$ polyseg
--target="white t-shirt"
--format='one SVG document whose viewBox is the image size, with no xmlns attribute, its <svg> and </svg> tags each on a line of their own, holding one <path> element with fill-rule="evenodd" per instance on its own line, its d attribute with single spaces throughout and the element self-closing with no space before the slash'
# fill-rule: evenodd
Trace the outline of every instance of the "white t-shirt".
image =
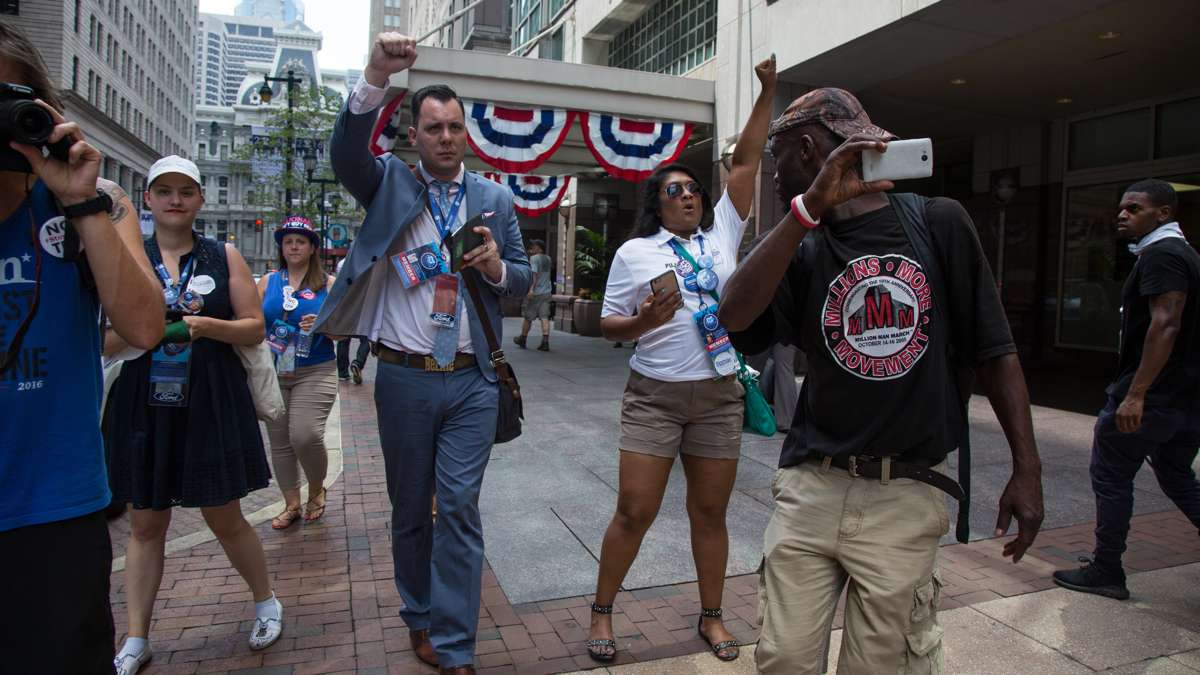
<svg viewBox="0 0 1200 675">
<path fill-rule="evenodd" d="M 742 219 L 726 193 L 715 206 L 713 224 L 708 232 L 699 231 L 688 240 L 677 237 L 665 229 L 652 236 L 630 239 L 619 248 L 610 269 L 601 316 L 632 316 L 651 293 L 649 282 L 666 271 L 674 269 L 679 259 L 669 241 L 676 238 L 696 260 L 700 258 L 703 239 L 703 252 L 714 257 L 714 271 L 719 275 L 717 294 L 722 292 L 726 282 L 736 269 L 738 250 L 747 222 Z M 678 279 L 684 305 L 667 323 L 642 335 L 630 363 L 630 368 L 644 376 L 663 381 L 679 382 L 704 380 L 719 377 L 707 353 L 693 315 L 700 310 L 701 295 L 686 290 L 683 277 Z M 714 300 L 710 294 L 702 291 L 704 304 L 713 306 Z"/>
</svg>

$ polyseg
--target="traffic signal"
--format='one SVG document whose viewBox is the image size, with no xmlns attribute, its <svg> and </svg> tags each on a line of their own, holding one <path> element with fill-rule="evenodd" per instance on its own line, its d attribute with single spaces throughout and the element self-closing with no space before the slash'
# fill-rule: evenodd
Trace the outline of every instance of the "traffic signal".
<svg viewBox="0 0 1200 675">
<path fill-rule="evenodd" d="M 263 228 L 263 221 L 260 217 L 259 219 L 255 219 L 254 223 L 256 232 L 261 232 Z"/>
</svg>

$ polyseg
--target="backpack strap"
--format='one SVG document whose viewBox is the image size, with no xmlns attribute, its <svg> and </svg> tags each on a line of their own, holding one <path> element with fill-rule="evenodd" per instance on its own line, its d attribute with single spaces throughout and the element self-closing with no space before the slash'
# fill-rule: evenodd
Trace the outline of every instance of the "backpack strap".
<svg viewBox="0 0 1200 675">
<path fill-rule="evenodd" d="M 937 298 L 946 298 L 947 287 L 943 273 L 946 259 L 937 247 L 926 219 L 926 211 L 930 199 L 911 193 L 887 194 L 890 203 L 895 210 L 908 238 L 925 270 L 926 276 Z M 940 301 L 932 304 L 935 319 L 946 331 L 946 358 L 948 366 L 947 376 L 951 379 L 960 403 L 963 423 L 961 436 L 958 440 L 958 481 L 965 496 L 958 504 L 958 515 L 956 525 L 956 539 L 963 544 L 968 542 L 970 532 L 969 515 L 971 476 L 969 417 L 969 390 L 964 392 L 960 386 L 957 364 L 952 350 L 950 327 Z"/>
</svg>

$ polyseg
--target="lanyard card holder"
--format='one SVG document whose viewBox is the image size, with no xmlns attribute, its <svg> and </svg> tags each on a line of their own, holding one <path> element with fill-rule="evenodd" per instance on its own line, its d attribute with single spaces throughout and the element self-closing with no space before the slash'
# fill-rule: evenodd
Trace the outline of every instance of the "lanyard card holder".
<svg viewBox="0 0 1200 675">
<path fill-rule="evenodd" d="M 157 407 L 184 407 L 188 405 L 191 345 L 186 343 L 181 344 L 169 343 L 162 345 L 152 353 L 150 376 L 150 384 L 149 405 Z"/>
<path fill-rule="evenodd" d="M 440 246 L 435 241 L 392 256 L 391 260 L 400 278 L 405 289 L 410 289 L 430 279 L 449 271 L 447 265 L 440 252 Z"/>
<path fill-rule="evenodd" d="M 276 358 L 276 369 L 279 376 L 284 377 L 290 377 L 294 376 L 296 368 L 297 349 L 295 341 L 291 341 L 284 351 Z"/>
<path fill-rule="evenodd" d="M 695 321 L 703 341 L 706 352 L 719 375 L 724 376 L 738 372 L 738 361 L 726 328 L 721 324 L 717 316 L 717 307 L 713 305 L 706 305 L 693 315 Z"/>
<path fill-rule="evenodd" d="M 459 277 L 455 274 L 443 274 L 435 278 L 435 291 L 430 318 L 433 324 L 441 328 L 453 329 L 456 324 L 457 305 L 459 290 Z"/>
<path fill-rule="evenodd" d="M 276 319 L 273 324 L 270 332 L 267 337 L 267 343 L 273 353 L 278 356 L 283 354 L 289 346 L 293 344 L 296 328 L 288 323 L 281 319 Z"/>
</svg>

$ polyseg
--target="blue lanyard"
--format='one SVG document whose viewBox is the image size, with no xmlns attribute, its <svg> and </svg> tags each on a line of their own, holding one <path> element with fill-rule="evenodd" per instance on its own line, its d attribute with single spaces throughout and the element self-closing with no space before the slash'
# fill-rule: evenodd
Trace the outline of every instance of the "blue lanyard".
<svg viewBox="0 0 1200 675">
<path fill-rule="evenodd" d="M 195 266 L 195 255 L 193 254 L 186 267 L 181 274 L 178 283 L 173 283 L 169 273 L 163 262 L 156 262 L 155 269 L 166 292 L 166 296 L 174 299 L 170 304 L 174 304 L 178 301 L 181 291 L 185 288 Z"/>
<path fill-rule="evenodd" d="M 432 193 L 432 189 L 427 189 L 427 200 L 430 213 L 434 220 L 442 241 L 444 241 L 450 235 L 450 228 L 447 222 L 452 218 L 456 223 L 460 206 L 465 195 L 465 182 L 460 187 L 451 207 L 449 214 L 443 213 Z"/>
</svg>

